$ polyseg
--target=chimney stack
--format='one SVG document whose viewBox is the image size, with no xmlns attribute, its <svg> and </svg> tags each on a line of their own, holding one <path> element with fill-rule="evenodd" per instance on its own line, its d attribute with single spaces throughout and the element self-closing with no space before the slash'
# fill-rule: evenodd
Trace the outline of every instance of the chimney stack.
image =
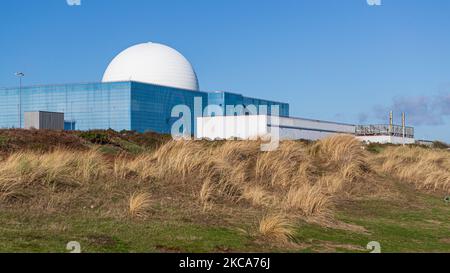
<svg viewBox="0 0 450 273">
<path fill-rule="evenodd" d="M 392 135 L 393 135 L 393 126 L 394 124 L 393 111 L 390 111 L 389 122 L 389 134 Z"/>
<path fill-rule="evenodd" d="M 402 114 L 402 128 L 403 140 L 405 139 L 406 135 L 406 114 L 404 111 Z"/>
</svg>

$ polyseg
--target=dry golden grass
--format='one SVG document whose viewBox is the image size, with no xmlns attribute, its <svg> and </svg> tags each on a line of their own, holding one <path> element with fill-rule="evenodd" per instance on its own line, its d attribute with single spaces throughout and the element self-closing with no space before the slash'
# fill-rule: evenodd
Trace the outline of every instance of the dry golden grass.
<svg viewBox="0 0 450 273">
<path fill-rule="evenodd" d="M 121 155 L 115 158 L 113 169 L 115 178 L 124 180 L 129 179 L 135 179 L 139 182 L 149 181 L 151 178 L 156 177 L 156 169 L 152 166 L 153 156 L 149 154 L 143 154 L 131 159 Z"/>
<path fill-rule="evenodd" d="M 369 184 L 374 182 L 370 178 L 371 169 L 368 160 L 368 155 L 363 148 L 363 146 L 358 140 L 351 136 L 345 135 L 337 135 L 319 141 L 312 146 L 310 150 L 310 155 L 314 157 L 316 161 L 316 165 L 321 175 L 317 176 L 317 183 L 323 186 L 328 193 L 334 194 L 354 192 L 360 188 L 358 184 Z"/>
<path fill-rule="evenodd" d="M 285 142 L 280 145 L 279 150 L 272 152 L 261 153 L 257 159 L 255 169 L 255 178 L 260 184 L 264 184 L 272 186 L 281 186 L 285 187 L 290 185 L 295 181 L 300 183 L 308 180 L 314 170 L 314 167 L 311 160 L 311 157 L 308 156 L 306 147 L 302 143 L 294 142 Z"/>
<path fill-rule="evenodd" d="M 287 194 L 283 202 L 283 208 L 288 211 L 293 210 L 300 210 L 303 216 L 307 216 L 322 215 L 327 214 L 329 210 L 331 205 L 331 201 L 329 197 L 323 193 L 322 188 L 317 185 L 312 186 L 308 184 L 304 184 L 298 187 L 292 187 Z"/>
<path fill-rule="evenodd" d="M 256 185 L 250 185 L 244 187 L 242 193 L 242 198 L 245 200 L 249 201 L 253 206 L 260 207 L 268 207 L 274 204 L 276 200 L 274 196 L 270 192 L 266 191 L 263 187 Z"/>
<path fill-rule="evenodd" d="M 152 151 L 135 156 L 127 155 L 118 155 L 112 160 L 108 160 L 96 149 L 85 151 L 66 151 L 61 149 L 45 153 L 26 152 L 13 154 L 0 162 L 0 195 L 3 199 L 18 196 L 30 185 L 47 187 L 51 190 L 58 188 L 62 189 L 83 188 L 78 194 L 83 195 L 87 191 L 97 190 L 99 196 L 107 196 L 114 197 L 128 192 L 116 193 L 117 187 L 134 192 L 149 182 L 163 188 L 180 193 L 188 193 L 195 191 L 196 198 L 205 212 L 221 206 L 234 206 L 261 210 L 290 212 L 297 217 L 305 217 L 330 216 L 334 198 L 356 183 L 361 183 L 361 177 L 365 175 L 366 157 L 360 143 L 347 136 L 336 136 L 318 142 L 313 145 L 292 141 L 282 142 L 279 149 L 273 152 L 261 152 L 259 142 L 247 141 L 230 141 L 214 144 L 196 141 L 171 141 Z M 150 196 L 133 194 L 129 201 L 129 210 L 131 215 L 140 215 L 139 208 L 148 206 L 146 199 Z M 53 196 L 50 192 L 46 192 L 41 201 L 48 207 L 55 207 L 66 198 L 65 191 Z M 100 200 L 96 203 L 107 203 L 107 200 Z M 44 200 L 50 196 L 52 200 Z"/>
<path fill-rule="evenodd" d="M 147 216 L 148 215 L 148 211 L 151 207 L 151 198 L 150 194 L 143 192 L 139 192 L 132 194 L 129 199 L 129 208 L 128 212 L 131 217 L 142 218 Z"/>
<path fill-rule="evenodd" d="M 293 239 L 295 234 L 293 226 L 291 222 L 285 217 L 276 213 L 275 215 L 269 215 L 265 216 L 259 221 L 258 230 L 258 237 L 259 237 L 265 240 L 280 242 L 285 243 Z"/>
<path fill-rule="evenodd" d="M 134 165 L 131 160 L 127 159 L 125 156 L 121 155 L 115 158 L 113 168 L 114 176 L 117 180 L 118 179 L 124 180 L 131 177 L 132 176 L 136 174 L 131 170 L 135 168 L 131 166 Z"/>
<path fill-rule="evenodd" d="M 357 139 L 352 136 L 348 135 L 335 135 L 321 140 L 314 144 L 311 150 L 311 154 L 321 156 L 332 162 L 347 163 L 353 163 L 358 162 L 362 164 L 364 163 L 364 152 L 363 148 L 361 144 Z"/>
<path fill-rule="evenodd" d="M 61 149 L 45 153 L 26 152 L 12 154 L 0 161 L 0 198 L 6 199 L 30 192 L 30 187 L 43 187 L 45 191 L 34 191 L 31 196 L 39 197 L 43 207 L 55 208 L 64 203 L 68 196 L 73 196 L 73 200 L 82 200 L 83 204 L 91 202 L 105 205 L 113 202 L 106 198 L 122 200 L 121 207 L 122 214 L 124 203 L 128 201 L 128 214 L 137 217 L 142 217 L 148 209 L 150 196 L 138 193 L 144 188 L 159 189 L 159 194 L 165 194 L 177 198 L 182 194 L 184 206 L 198 209 L 200 204 L 205 213 L 225 208 L 269 212 L 284 212 L 291 217 L 314 218 L 326 218 L 331 217 L 335 199 L 351 197 L 360 189 L 372 188 L 371 164 L 375 162 L 386 171 L 402 177 L 408 177 L 416 175 L 417 170 L 397 168 L 395 164 L 424 164 L 416 162 L 418 157 L 423 156 L 431 167 L 427 167 L 422 183 L 428 188 L 448 187 L 448 175 L 442 171 L 444 167 L 448 169 L 448 157 L 443 154 L 425 154 L 415 151 L 408 154 L 401 150 L 378 156 L 376 160 L 368 160 L 374 156 L 365 152 L 360 142 L 349 136 L 334 136 L 311 144 L 292 141 L 282 142 L 278 150 L 271 152 L 262 152 L 258 141 L 231 141 L 215 143 L 207 143 L 200 141 L 170 141 L 155 150 L 146 152 L 136 156 L 119 154 L 114 158 L 107 158 L 95 149 L 87 151 L 66 151 Z M 86 197 L 87 193 L 94 193 L 96 197 Z M 130 197 L 130 192 L 138 192 Z M 263 224 L 270 221 L 264 218 Z M 421 165 L 415 167 L 425 169 Z M 52 194 L 57 189 L 58 194 Z"/>
<path fill-rule="evenodd" d="M 372 160 L 372 164 L 378 168 L 378 170 L 384 173 L 390 174 L 404 181 L 412 183 L 419 189 L 435 191 L 439 190 L 442 191 L 450 192 L 450 153 L 445 150 L 435 150 L 418 147 L 390 147 L 381 153 Z"/>
<path fill-rule="evenodd" d="M 178 182 L 184 182 L 189 175 L 193 173 L 198 173 L 208 158 L 208 154 L 209 150 L 201 143 L 196 141 L 170 141 L 161 147 L 152 154 L 151 162 L 155 171 L 155 176 L 160 179 L 164 179 L 173 178 L 175 175 Z"/>
<path fill-rule="evenodd" d="M 225 200 L 240 204 L 244 200 L 256 208 L 269 207 L 285 210 L 297 210 L 299 215 L 308 216 L 327 215 L 332 203 L 333 195 L 359 181 L 366 171 L 366 155 L 360 142 L 349 136 L 336 136 L 319 142 L 313 146 L 304 143 L 291 141 L 283 142 L 278 150 L 273 152 L 261 152 L 259 142 L 247 141 L 229 141 L 215 145 L 211 145 L 195 141 L 174 141 L 167 143 L 151 154 L 132 159 L 120 158 L 116 159 L 114 170 L 116 177 L 121 179 L 139 176 L 144 178 L 153 177 L 158 180 L 168 183 L 181 185 L 188 184 L 198 190 L 198 199 L 204 210 L 208 211 L 212 208 L 214 201 L 220 203 Z"/>
<path fill-rule="evenodd" d="M 199 198 L 201 203 L 203 207 L 203 210 L 204 212 L 209 210 L 212 209 L 212 200 L 214 192 L 213 186 L 212 186 L 210 181 L 208 180 L 206 180 L 203 184 L 199 194 Z"/>
<path fill-rule="evenodd" d="M 359 233 L 367 232 L 363 227 L 344 223 L 333 217 L 335 210 L 353 210 L 356 203 L 367 200 L 384 200 L 396 195 L 395 205 L 407 204 L 413 193 L 412 187 L 400 187 L 396 181 L 410 182 L 419 189 L 450 192 L 450 153 L 445 151 L 408 147 L 389 147 L 377 155 L 363 149 L 363 145 L 352 137 L 343 135 L 333 137 L 312 143 L 291 141 L 281 142 L 278 150 L 271 152 L 262 152 L 258 141 L 232 141 L 211 143 L 200 141 L 171 141 L 136 155 L 125 151 L 115 156 L 109 151 L 103 155 L 98 149 L 76 151 L 60 149 L 35 152 L 14 150 L 0 155 L 0 205 L 5 211 L 9 209 L 47 215 L 87 215 L 95 217 L 126 219 L 145 219 L 151 214 L 153 220 L 171 224 L 181 221 L 207 227 L 222 227 L 241 230 L 246 229 L 246 233 L 262 241 L 277 243 L 286 243 L 293 240 L 300 223 L 312 223 L 328 228 L 344 229 Z M 285 244 L 283 249 L 295 244 Z"/>
<path fill-rule="evenodd" d="M 0 194 L 3 199 L 17 194 L 17 190 L 21 187 L 21 185 L 29 182 L 35 180 L 36 173 L 33 171 L 35 167 L 37 162 L 35 158 L 30 158 L 30 155 L 25 153 L 18 153 L 12 155 L 0 163 Z"/>
<path fill-rule="evenodd" d="M 33 184 L 45 185 L 53 187 L 70 186 L 74 186 L 81 185 L 95 181 L 106 175 L 108 167 L 106 162 L 101 154 L 95 149 L 84 152 L 79 152 L 67 151 L 59 149 L 49 153 L 24 152 L 13 154 L 4 160 L 0 162 L 0 197 L 14 196 L 19 193 L 20 189 Z"/>
</svg>

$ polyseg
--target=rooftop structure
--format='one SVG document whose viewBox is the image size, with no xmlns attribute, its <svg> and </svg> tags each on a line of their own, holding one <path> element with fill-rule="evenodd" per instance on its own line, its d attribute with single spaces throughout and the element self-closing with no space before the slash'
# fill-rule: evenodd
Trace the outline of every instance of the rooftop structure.
<svg viewBox="0 0 450 273">
<path fill-rule="evenodd" d="M 171 87 L 189 90 L 198 91 L 199 87 L 197 76 L 190 62 L 180 53 L 174 49 L 165 45 L 154 43 L 143 43 L 131 47 L 123 51 L 114 58 L 109 65 L 104 74 L 102 82 L 115 82 L 132 81 Z"/>
<path fill-rule="evenodd" d="M 370 143 L 381 143 L 404 144 L 411 144 L 415 143 L 415 131 L 413 127 L 406 126 L 406 114 L 402 112 L 402 125 L 394 125 L 393 112 L 390 112 L 389 119 L 389 124 L 369 125 L 360 125 L 356 126 L 355 131 L 355 135 L 361 140 Z"/>
</svg>

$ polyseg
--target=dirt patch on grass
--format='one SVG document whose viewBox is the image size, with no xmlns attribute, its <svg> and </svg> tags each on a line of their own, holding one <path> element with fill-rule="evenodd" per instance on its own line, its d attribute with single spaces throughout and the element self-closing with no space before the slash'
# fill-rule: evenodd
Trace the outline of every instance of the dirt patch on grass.
<svg viewBox="0 0 450 273">
<path fill-rule="evenodd" d="M 86 150 L 89 148 L 86 141 L 70 133 L 61 131 L 33 130 L 28 130 L 15 129 L 11 130 L 0 130 L 0 154 L 4 155 L 15 152 L 28 150 L 45 152 L 53 150 L 56 148 L 63 148 L 69 150 Z"/>
<path fill-rule="evenodd" d="M 339 244 L 328 242 L 327 242 L 322 241 L 317 243 L 320 247 L 320 251 L 323 252 L 327 252 L 332 253 L 345 251 L 354 252 L 365 252 L 366 250 L 364 247 L 356 245 L 350 244 Z"/>
<path fill-rule="evenodd" d="M 180 248 L 176 247 L 169 247 L 161 245 L 156 245 L 155 248 L 158 252 L 167 253 L 180 253 L 183 251 Z"/>
<path fill-rule="evenodd" d="M 93 246 L 100 247 L 115 247 L 117 243 L 113 238 L 107 235 L 88 235 L 86 238 L 89 244 Z"/>
</svg>

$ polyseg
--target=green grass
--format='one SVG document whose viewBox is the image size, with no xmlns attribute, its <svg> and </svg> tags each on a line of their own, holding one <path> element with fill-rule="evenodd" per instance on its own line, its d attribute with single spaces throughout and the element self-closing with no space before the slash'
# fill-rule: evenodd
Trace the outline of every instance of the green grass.
<svg viewBox="0 0 450 273">
<path fill-rule="evenodd" d="M 94 214 L 84 215 L 59 216 L 49 215 L 29 216 L 22 213 L 9 213 L 0 213 L 0 252 L 48 252 L 53 253 L 68 252 L 65 248 L 68 241 L 77 241 L 81 244 L 83 252 L 174 252 L 186 251 L 191 252 L 214 252 L 227 250 L 240 251 L 258 251 L 258 246 L 247 237 L 236 229 L 217 227 L 212 227 L 179 221 L 175 222 L 169 221 L 154 221 L 150 220 L 144 221 L 125 219 L 120 220 L 116 219 L 99 217 Z"/>
<path fill-rule="evenodd" d="M 131 142 L 119 139 L 119 140 L 116 141 L 117 145 L 118 145 L 126 151 L 132 154 L 139 154 L 145 151 L 145 150 L 143 147 Z"/>
<path fill-rule="evenodd" d="M 1 147 L 5 145 L 6 145 L 9 140 L 10 139 L 6 136 L 4 136 L 0 135 L 0 147 Z"/>
<path fill-rule="evenodd" d="M 68 241 L 77 241 L 81 243 L 83 252 L 220 252 L 224 251 L 241 252 L 256 252 L 260 251 L 279 252 L 368 252 L 365 247 L 369 241 L 379 241 L 383 252 L 450 252 L 450 206 L 438 197 L 423 194 L 416 197 L 411 207 L 402 207 L 395 201 L 361 200 L 338 208 L 336 218 L 343 222 L 363 226 L 367 231 L 363 232 L 326 228 L 315 224 L 299 223 L 295 239 L 298 244 L 287 247 L 277 246 L 258 242 L 238 230 L 239 227 L 229 226 L 215 226 L 175 217 L 172 219 L 162 220 L 158 217 L 154 219 L 140 220 L 104 218 L 93 212 L 70 215 L 53 215 L 49 214 L 35 215 L 24 212 L 4 211 L 0 213 L 0 252 L 68 252 L 65 248 Z"/>
<path fill-rule="evenodd" d="M 107 155 L 118 155 L 121 151 L 118 147 L 110 145 L 101 145 L 103 146 L 99 146 L 99 151 L 104 154 Z"/>
<path fill-rule="evenodd" d="M 364 227 L 368 232 L 362 233 L 325 228 L 315 225 L 303 225 L 298 231 L 300 241 L 307 241 L 316 246 L 314 251 L 321 251 L 320 245 L 348 245 L 356 248 L 341 249 L 337 248 L 338 252 L 358 251 L 356 247 L 360 247 L 362 251 L 366 251 L 365 247 L 369 241 L 379 241 L 383 252 L 450 252 L 450 206 L 439 198 L 425 195 L 417 196 L 414 204 L 410 207 L 403 207 L 395 202 L 376 200 L 364 200 L 353 203 L 350 207 L 339 210 L 336 216 L 341 221 Z"/>
</svg>

